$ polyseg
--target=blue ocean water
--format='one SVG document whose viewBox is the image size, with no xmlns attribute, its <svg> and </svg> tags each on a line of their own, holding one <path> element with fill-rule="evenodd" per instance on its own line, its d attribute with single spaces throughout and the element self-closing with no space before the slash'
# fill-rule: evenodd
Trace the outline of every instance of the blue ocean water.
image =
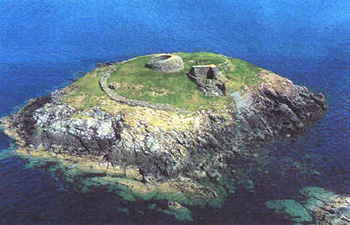
<svg viewBox="0 0 350 225">
<path fill-rule="evenodd" d="M 229 0 L 198 1 L 194 0 L 113 0 L 56 0 L 52 1 L 34 0 L 2 0 L 0 6 L 0 117 L 13 113 L 29 99 L 45 95 L 58 88 L 64 87 L 72 80 L 93 69 L 96 63 L 123 60 L 140 55 L 161 52 L 179 52 L 208 51 L 243 59 L 276 72 L 316 92 L 324 93 L 328 101 L 329 109 L 311 130 L 297 139 L 288 142 L 271 144 L 268 148 L 274 152 L 265 168 L 269 175 L 252 172 L 251 179 L 255 181 L 255 192 L 238 191 L 236 195 L 228 198 L 227 203 L 220 209 L 193 209 L 194 224 L 289 224 L 290 221 L 280 218 L 264 208 L 264 201 L 279 198 L 288 198 L 304 186 L 312 185 L 322 187 L 339 194 L 350 193 L 350 4 L 345 1 L 319 0 Z M 0 224 L 7 224 L 153 224 L 170 224 L 181 223 L 168 216 L 144 209 L 141 204 L 135 204 L 129 215 L 119 212 L 117 207 L 127 207 L 118 198 L 106 192 L 82 193 L 39 169 L 25 169 L 26 161 L 13 156 L 0 158 Z M 305 177 L 288 166 L 288 161 L 292 165 L 306 163 L 316 170 L 317 174 Z M 0 132 L 0 150 L 7 153 L 12 141 Z"/>
</svg>

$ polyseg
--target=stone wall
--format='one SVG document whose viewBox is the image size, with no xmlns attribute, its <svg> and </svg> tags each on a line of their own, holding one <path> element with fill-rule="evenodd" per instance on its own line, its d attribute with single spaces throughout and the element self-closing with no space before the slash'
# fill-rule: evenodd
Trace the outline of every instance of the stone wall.
<svg viewBox="0 0 350 225">
<path fill-rule="evenodd" d="M 158 72 L 167 73 L 177 72 L 182 70 L 183 68 L 184 70 L 184 64 L 182 59 L 180 56 L 171 54 L 158 54 L 154 56 L 153 56 L 151 60 L 146 64 L 146 67 Z"/>
<path fill-rule="evenodd" d="M 181 109 L 170 106 L 172 105 L 162 104 L 152 104 L 144 101 L 138 100 L 129 99 L 121 95 L 120 95 L 110 88 L 108 86 L 107 81 L 112 73 L 114 72 L 117 67 L 117 65 L 111 65 L 109 70 L 103 74 L 100 80 L 100 85 L 102 90 L 112 99 L 120 103 L 126 104 L 130 106 L 135 106 L 146 107 L 159 110 L 173 111 L 177 112 L 181 112 L 185 113 L 189 111 Z"/>
<path fill-rule="evenodd" d="M 194 66 L 193 66 L 188 74 L 188 76 L 192 81 L 196 83 L 200 90 L 207 96 L 222 96 L 226 95 L 226 89 L 225 84 L 218 79 L 221 75 L 221 73 L 218 67 L 214 65 L 196 65 Z"/>
</svg>

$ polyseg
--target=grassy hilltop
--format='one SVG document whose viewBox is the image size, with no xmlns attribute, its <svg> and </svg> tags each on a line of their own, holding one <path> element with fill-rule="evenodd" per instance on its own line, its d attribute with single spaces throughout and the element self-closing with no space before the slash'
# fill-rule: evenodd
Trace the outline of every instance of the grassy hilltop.
<svg viewBox="0 0 350 225">
<path fill-rule="evenodd" d="M 166 104 L 193 112 L 205 108 L 219 109 L 233 101 L 229 96 L 217 97 L 210 97 L 206 96 L 198 89 L 197 85 L 188 78 L 187 75 L 193 65 L 202 65 L 215 64 L 220 70 L 223 75 L 221 79 L 225 82 L 228 95 L 236 91 L 242 91 L 245 86 L 251 86 L 256 85 L 259 80 L 258 74 L 262 69 L 242 60 L 232 58 L 212 53 L 200 52 L 195 53 L 177 53 L 183 60 L 185 66 L 183 70 L 173 73 L 160 73 L 145 67 L 147 63 L 152 57 L 152 55 L 142 56 L 132 60 L 122 63 L 115 63 L 116 69 L 111 75 L 107 83 L 117 87 L 115 90 L 118 94 L 130 99 L 141 100 L 151 103 Z M 65 98 L 66 102 L 72 104 L 75 108 L 86 109 L 97 106 L 103 107 L 108 97 L 101 89 L 99 85 L 99 81 L 104 72 L 108 71 L 108 67 L 105 67 L 97 69 L 71 84 L 67 89 L 69 93 Z M 110 107 L 108 111 L 114 110 Z"/>
</svg>

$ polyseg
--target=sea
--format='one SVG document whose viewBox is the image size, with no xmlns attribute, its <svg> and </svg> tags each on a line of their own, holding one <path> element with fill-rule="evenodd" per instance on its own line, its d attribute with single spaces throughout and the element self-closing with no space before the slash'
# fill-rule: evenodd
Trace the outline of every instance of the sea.
<svg viewBox="0 0 350 225">
<path fill-rule="evenodd" d="M 295 138 L 269 143 L 260 150 L 266 153 L 263 165 L 258 162 L 238 162 L 255 188 L 249 189 L 237 187 L 234 194 L 229 195 L 221 208 L 207 207 L 191 207 L 193 221 L 179 221 L 175 217 L 148 209 L 145 202 L 127 203 L 114 194 L 104 190 L 84 192 L 42 168 L 28 166 L 28 161 L 13 154 L 14 142 L 1 131 L 0 136 L 0 224 L 169 224 L 239 224 L 244 225 L 257 224 L 293 224 L 293 218 L 267 208 L 266 202 L 284 199 L 300 200 L 300 190 L 306 187 L 317 187 L 338 194 L 350 194 L 350 2 L 328 0 L 128 0 L 0 0 L 0 117 L 14 113 L 30 99 L 42 96 L 67 85 L 87 72 L 93 70 L 97 63 L 124 60 L 141 55 L 155 53 L 207 51 L 242 59 L 273 71 L 292 80 L 296 84 L 307 86 L 311 91 L 324 93 L 329 109 L 308 131 Z"/>
</svg>

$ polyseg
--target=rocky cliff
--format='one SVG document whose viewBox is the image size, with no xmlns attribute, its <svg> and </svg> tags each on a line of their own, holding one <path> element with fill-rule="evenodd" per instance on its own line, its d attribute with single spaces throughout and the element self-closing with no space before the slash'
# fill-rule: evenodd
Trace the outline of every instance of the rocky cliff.
<svg viewBox="0 0 350 225">
<path fill-rule="evenodd" d="M 193 126 L 182 131 L 170 130 L 165 131 L 157 128 L 148 129 L 148 124 L 141 120 L 137 121 L 137 126 L 131 126 L 124 123 L 125 114 L 112 115 L 98 108 L 83 112 L 63 103 L 61 98 L 65 91 L 57 91 L 46 97 L 31 100 L 18 114 L 12 115 L 6 119 L 24 143 L 28 149 L 33 150 L 40 148 L 60 154 L 65 153 L 83 157 L 88 156 L 97 156 L 115 166 L 126 167 L 132 165 L 136 166 L 145 178 L 162 178 L 175 177 L 180 173 L 184 173 L 189 176 L 220 176 L 220 172 L 239 151 L 242 146 L 255 144 L 276 137 L 293 135 L 305 130 L 310 122 L 319 117 L 325 108 L 323 95 L 314 95 L 305 87 L 294 85 L 289 81 L 285 79 L 286 85 L 278 90 L 270 85 L 263 84 L 255 90 L 250 90 L 245 96 L 236 98 L 239 108 L 227 108 L 220 112 L 215 112 L 202 110 L 193 116 Z"/>
<path fill-rule="evenodd" d="M 169 112 L 165 110 L 138 106 L 130 106 L 120 103 L 116 103 L 120 110 L 111 111 L 99 106 L 82 109 L 73 104 L 66 101 L 64 97 L 71 93 L 74 87 L 66 88 L 52 93 L 42 98 L 33 99 L 17 113 L 2 119 L 2 123 L 8 134 L 16 139 L 18 145 L 29 153 L 41 151 L 61 155 L 78 157 L 105 166 L 110 169 L 120 169 L 127 173 L 132 171 L 134 179 L 146 184 L 182 179 L 181 181 L 188 179 L 198 182 L 208 180 L 215 183 L 220 182 L 234 176 L 233 159 L 239 155 L 249 157 L 249 152 L 243 151 L 247 146 L 251 146 L 277 138 L 290 137 L 306 130 L 309 124 L 321 116 L 326 107 L 324 95 L 320 94 L 314 94 L 305 87 L 295 85 L 289 80 L 269 71 L 263 70 L 256 74 L 260 81 L 253 85 L 245 86 L 244 90 L 227 94 L 231 102 L 220 109 L 205 108 L 191 113 Z M 205 196 L 218 195 L 214 190 L 209 190 Z M 105 105 L 112 104 L 110 99 L 103 97 Z"/>
</svg>

